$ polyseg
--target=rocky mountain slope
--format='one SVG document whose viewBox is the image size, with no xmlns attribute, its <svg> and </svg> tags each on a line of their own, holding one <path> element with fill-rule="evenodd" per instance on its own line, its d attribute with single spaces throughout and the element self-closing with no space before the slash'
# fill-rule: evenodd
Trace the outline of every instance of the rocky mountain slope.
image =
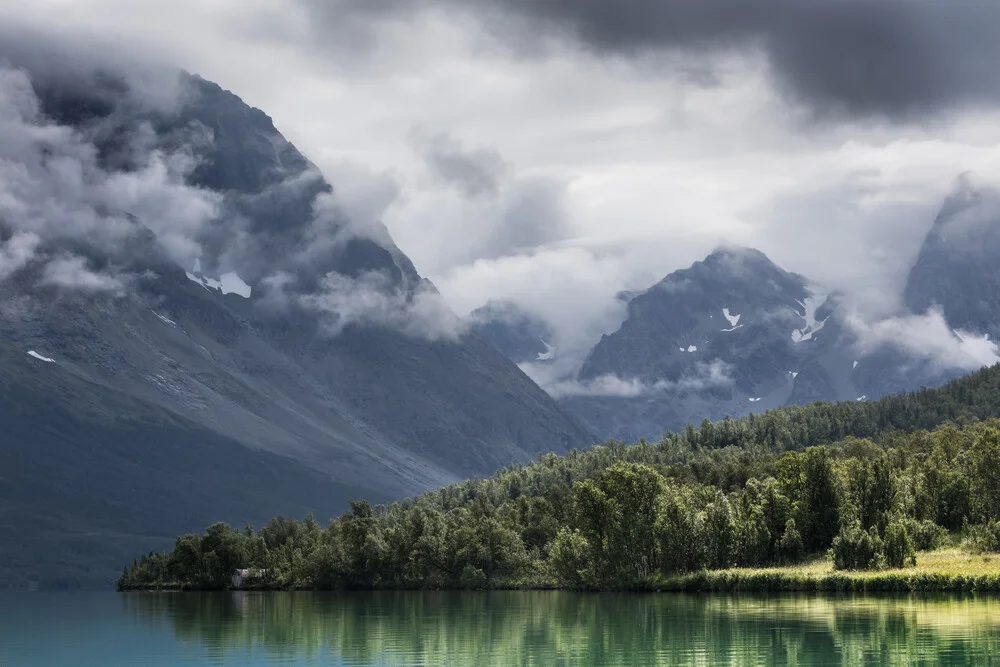
<svg viewBox="0 0 1000 667">
<path fill-rule="evenodd" d="M 485 305 L 471 312 L 466 318 L 470 328 L 503 353 L 506 357 L 519 364 L 545 362 L 553 359 L 557 351 L 550 343 L 554 338 L 554 333 L 545 322 L 531 315 L 511 302 L 490 301 Z"/>
<path fill-rule="evenodd" d="M 378 223 L 349 220 L 337 207 L 334 190 L 263 114 L 215 84 L 185 74 L 170 105 L 152 105 L 119 76 L 103 74 L 79 82 L 13 73 L 23 103 L 4 120 L 20 124 L 21 144 L 0 150 L 1 163 L 26 175 L 13 206 L 0 206 L 0 421 L 5 425 L 0 436 L 0 541 L 4 546 L 0 585 L 87 585 L 111 580 L 116 557 L 163 546 L 163 540 L 217 517 L 235 523 L 264 520 L 276 512 L 313 512 L 322 520 L 343 510 L 349 497 L 399 498 L 551 451 L 588 445 L 594 437 L 512 363 L 455 317 Z"/>
<path fill-rule="evenodd" d="M 1000 338 L 1000 198 L 993 192 L 976 188 L 964 181 L 945 202 L 923 245 L 917 260 L 910 273 L 904 293 L 904 302 L 912 312 L 921 313 L 932 307 L 939 308 L 951 328 L 988 335 L 995 340 Z"/>
</svg>

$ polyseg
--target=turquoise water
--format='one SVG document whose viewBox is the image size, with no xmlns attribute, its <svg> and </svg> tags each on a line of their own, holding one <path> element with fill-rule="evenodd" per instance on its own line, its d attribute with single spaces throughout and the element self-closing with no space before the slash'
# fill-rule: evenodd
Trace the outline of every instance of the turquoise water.
<svg viewBox="0 0 1000 667">
<path fill-rule="evenodd" d="M 988 665 L 1000 652 L 1000 599 L 937 597 L 759 597 L 601 594 L 593 595 L 560 592 L 416 593 L 328 593 L 104 594 L 70 593 L 0 594 L 0 667 L 178 665 L 486 666 L 495 665 Z"/>
</svg>

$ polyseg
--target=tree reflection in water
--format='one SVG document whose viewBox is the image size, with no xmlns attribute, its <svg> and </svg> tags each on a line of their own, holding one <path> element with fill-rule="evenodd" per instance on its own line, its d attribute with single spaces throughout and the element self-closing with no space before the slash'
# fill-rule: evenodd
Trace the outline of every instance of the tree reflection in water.
<svg viewBox="0 0 1000 667">
<path fill-rule="evenodd" d="M 255 651 L 276 661 L 352 665 L 522 665 L 789 664 L 985 664 L 1000 647 L 1000 598 L 946 597 L 750 597 L 661 594 L 581 594 L 565 592 L 436 592 L 130 594 L 122 596 L 129 613 L 151 624 L 171 623 L 179 641 L 198 643 L 212 656 Z"/>
</svg>

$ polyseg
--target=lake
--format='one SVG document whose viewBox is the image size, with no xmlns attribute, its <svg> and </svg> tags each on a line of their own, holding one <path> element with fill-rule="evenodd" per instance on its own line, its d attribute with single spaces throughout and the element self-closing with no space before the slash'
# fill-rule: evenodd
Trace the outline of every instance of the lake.
<svg viewBox="0 0 1000 667">
<path fill-rule="evenodd" d="M 492 665 L 800 665 L 919 664 L 982 665 L 1000 655 L 1000 597 L 838 597 L 792 596 L 752 597 L 664 594 L 580 594 L 564 592 L 480 592 L 251 593 L 182 593 L 9 593 L 0 594 L 0 667 L 179 665 L 487 666 Z"/>
</svg>

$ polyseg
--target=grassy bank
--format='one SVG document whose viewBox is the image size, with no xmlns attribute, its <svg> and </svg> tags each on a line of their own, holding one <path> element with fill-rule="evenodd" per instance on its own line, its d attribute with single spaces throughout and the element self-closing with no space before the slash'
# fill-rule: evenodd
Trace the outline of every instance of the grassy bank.
<svg viewBox="0 0 1000 667">
<path fill-rule="evenodd" d="M 1000 592 L 1000 555 L 974 555 L 956 548 L 918 553 L 917 566 L 879 571 L 835 571 L 829 561 L 822 559 L 794 566 L 755 569 L 739 568 L 712 570 L 654 578 L 645 583 L 648 590 L 684 592 L 910 592 L 963 592 L 967 591 Z"/>
<path fill-rule="evenodd" d="M 977 555 L 955 548 L 919 553 L 916 566 L 879 571 L 835 571 L 828 560 L 820 558 L 798 565 L 769 568 L 735 568 L 719 570 L 706 570 L 685 574 L 655 577 L 627 588 L 634 590 L 665 592 L 975 592 L 1000 592 L 1000 554 Z M 553 578 L 539 572 L 535 576 L 516 580 L 491 581 L 487 588 L 509 590 L 543 590 L 560 588 Z M 128 588 L 121 590 L 169 591 L 194 590 L 198 588 L 169 582 Z M 259 585 L 246 587 L 247 590 L 277 590 L 285 587 Z"/>
</svg>

